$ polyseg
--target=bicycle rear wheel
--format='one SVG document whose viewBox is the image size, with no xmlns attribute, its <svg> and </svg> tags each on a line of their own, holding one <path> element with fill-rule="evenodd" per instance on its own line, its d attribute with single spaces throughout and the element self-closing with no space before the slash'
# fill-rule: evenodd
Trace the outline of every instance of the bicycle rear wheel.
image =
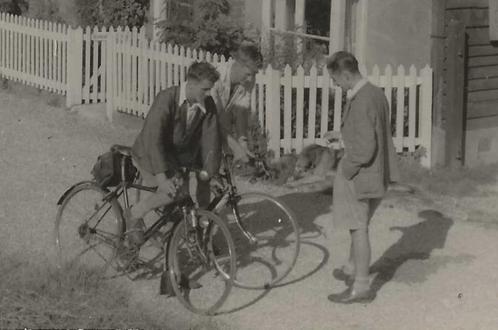
<svg viewBox="0 0 498 330">
<path fill-rule="evenodd" d="M 238 201 L 228 202 L 219 214 L 227 222 L 236 247 L 237 263 L 237 270 L 234 282 L 235 286 L 248 289 L 267 289 L 278 285 L 289 273 L 295 265 L 300 250 L 299 229 L 295 215 L 285 203 L 279 199 L 263 193 L 255 192 L 251 192 L 238 195 Z"/>
<path fill-rule="evenodd" d="M 55 240 L 58 257 L 58 264 L 60 268 L 72 267 L 80 267 L 92 272 L 96 272 L 101 276 L 107 276 L 112 268 L 109 268 L 115 257 L 118 245 L 122 236 L 123 230 L 121 215 L 121 208 L 116 200 L 107 201 L 102 198 L 108 193 L 93 182 L 83 182 L 73 187 L 63 199 L 58 209 L 55 224 Z"/>
<path fill-rule="evenodd" d="M 236 264 L 235 247 L 226 224 L 216 215 L 208 211 L 198 210 L 198 225 L 193 227 L 185 221 L 178 222 L 169 245 L 167 259 L 170 280 L 174 291 L 180 302 L 188 309 L 199 314 L 213 314 L 226 300 L 231 290 Z"/>
</svg>

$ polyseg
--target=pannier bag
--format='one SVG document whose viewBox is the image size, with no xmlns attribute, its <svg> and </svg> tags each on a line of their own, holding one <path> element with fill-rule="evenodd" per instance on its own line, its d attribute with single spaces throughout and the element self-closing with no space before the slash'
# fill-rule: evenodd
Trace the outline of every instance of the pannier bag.
<svg viewBox="0 0 498 330">
<path fill-rule="evenodd" d="M 132 159 L 111 148 L 111 150 L 99 156 L 91 172 L 97 184 L 104 188 L 117 186 L 121 181 L 121 165 L 124 156 L 125 158 L 124 162 L 125 170 L 125 180 L 128 182 L 133 182 L 137 173 L 137 169 L 133 166 Z"/>
</svg>

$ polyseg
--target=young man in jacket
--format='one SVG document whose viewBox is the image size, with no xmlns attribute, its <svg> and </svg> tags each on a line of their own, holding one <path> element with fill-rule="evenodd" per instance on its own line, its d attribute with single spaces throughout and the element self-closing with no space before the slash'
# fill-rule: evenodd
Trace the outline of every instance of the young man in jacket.
<svg viewBox="0 0 498 330">
<path fill-rule="evenodd" d="M 344 155 L 341 160 L 335 177 L 333 190 L 333 220 L 336 228 L 350 230 L 351 244 L 349 262 L 340 269 L 334 270 L 334 276 L 352 284 L 347 290 L 339 294 L 333 294 L 328 297 L 332 302 L 347 304 L 368 302 L 374 299 L 374 292 L 370 289 L 369 272 L 371 249 L 368 229 L 370 220 L 385 193 L 390 182 L 397 181 L 399 174 L 391 132 L 388 102 L 382 90 L 368 82 L 359 72 L 357 59 L 350 53 L 341 51 L 334 54 L 327 60 L 327 68 L 336 85 L 349 92 L 342 118 L 341 135 L 344 146 Z"/>
<path fill-rule="evenodd" d="M 235 159 L 240 159 L 246 163 L 252 155 L 248 148 L 249 122 L 250 111 L 251 93 L 255 83 L 255 76 L 262 67 L 263 61 L 261 53 L 256 45 L 248 43 L 244 43 L 233 53 L 233 60 L 217 68 L 220 73 L 220 78 L 215 84 L 211 94 L 217 106 L 224 146 L 232 150 Z"/>
<path fill-rule="evenodd" d="M 132 147 L 133 162 L 139 170 L 146 184 L 157 186 L 157 191 L 128 209 L 124 212 L 127 225 L 128 240 L 131 246 L 139 246 L 143 241 L 143 218 L 148 212 L 171 202 L 177 188 L 172 179 L 179 167 L 188 167 L 201 168 L 207 171 L 210 176 L 218 173 L 221 155 L 221 141 L 219 130 L 216 106 L 210 95 L 210 91 L 215 83 L 219 78 L 219 74 L 213 66 L 204 62 L 192 64 L 188 69 L 186 82 L 160 92 L 156 97 L 145 119 L 143 127 Z M 197 197 L 200 206 L 207 206 L 209 202 L 209 182 L 198 180 Z"/>
</svg>

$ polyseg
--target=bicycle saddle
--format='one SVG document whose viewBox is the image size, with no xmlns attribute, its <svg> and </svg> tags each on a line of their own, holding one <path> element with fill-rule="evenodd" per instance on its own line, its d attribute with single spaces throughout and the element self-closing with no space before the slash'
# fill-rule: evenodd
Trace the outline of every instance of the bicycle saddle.
<svg viewBox="0 0 498 330">
<path fill-rule="evenodd" d="M 131 147 L 120 145 L 113 145 L 111 148 L 112 151 L 118 152 L 123 155 L 126 156 L 130 157 L 131 155 Z"/>
</svg>

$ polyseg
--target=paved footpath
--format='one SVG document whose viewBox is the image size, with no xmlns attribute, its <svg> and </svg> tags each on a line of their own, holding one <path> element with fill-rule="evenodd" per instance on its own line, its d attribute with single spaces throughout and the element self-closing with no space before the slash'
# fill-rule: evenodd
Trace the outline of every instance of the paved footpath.
<svg viewBox="0 0 498 330">
<path fill-rule="evenodd" d="M 372 304 L 344 306 L 330 303 L 326 295 L 345 289 L 343 285 L 332 278 L 332 270 L 343 262 L 349 243 L 347 234 L 333 231 L 331 227 L 331 195 L 317 193 L 301 193 L 259 186 L 255 187 L 241 183 L 241 189 L 263 189 L 282 196 L 298 215 L 304 231 L 302 249 L 296 267 L 286 280 L 288 284 L 267 292 L 234 289 L 220 316 L 202 317 L 189 313 L 174 299 L 165 299 L 158 295 L 158 282 L 118 280 L 117 284 L 128 288 L 133 302 L 144 307 L 152 315 L 170 328 L 177 329 L 458 329 L 498 329 L 498 225 L 475 218 L 462 216 L 449 205 L 428 199 L 425 195 L 405 196 L 389 196 L 382 204 L 372 223 L 373 265 L 374 283 L 378 296 Z M 89 171 L 97 156 L 114 143 L 130 144 L 138 131 L 140 122 L 122 117 L 112 126 L 104 121 L 104 116 L 95 109 L 70 112 L 61 108 L 49 107 L 35 92 L 0 91 L 0 187 L 0 248 L 7 252 L 22 253 L 32 260 L 44 262 L 53 260 L 53 243 L 52 234 L 57 198 L 72 183 L 89 178 Z M 486 196 L 495 201 L 498 194 L 495 189 Z"/>
</svg>

